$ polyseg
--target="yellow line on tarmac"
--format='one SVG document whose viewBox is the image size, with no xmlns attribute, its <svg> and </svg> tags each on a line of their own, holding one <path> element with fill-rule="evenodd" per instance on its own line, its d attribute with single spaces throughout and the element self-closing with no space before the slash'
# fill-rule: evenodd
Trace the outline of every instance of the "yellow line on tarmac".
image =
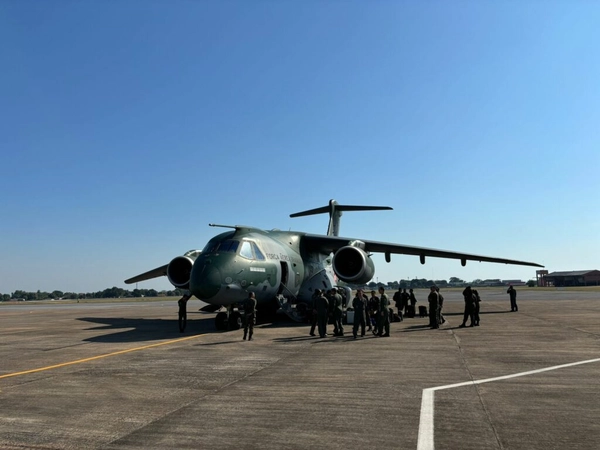
<svg viewBox="0 0 600 450">
<path fill-rule="evenodd" d="M 167 345 L 193 339 L 203 336 L 203 334 L 172 340 L 144 346 L 119 351 L 87 358 L 54 365 L 25 371 L 0 375 L 0 379 L 23 375 L 55 369 L 71 365 L 88 362 L 104 358 L 128 353 L 160 346 Z"/>
</svg>

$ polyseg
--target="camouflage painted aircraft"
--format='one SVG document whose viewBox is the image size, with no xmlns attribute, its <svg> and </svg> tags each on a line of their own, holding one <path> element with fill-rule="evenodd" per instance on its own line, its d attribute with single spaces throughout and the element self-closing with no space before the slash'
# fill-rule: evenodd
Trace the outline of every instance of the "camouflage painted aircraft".
<svg viewBox="0 0 600 450">
<path fill-rule="evenodd" d="M 259 312 L 282 310 L 295 320 L 302 320 L 315 289 L 327 290 L 336 285 L 336 278 L 346 283 L 361 284 L 369 282 L 375 274 L 375 267 L 371 257 L 371 253 L 384 253 L 387 262 L 391 262 L 391 254 L 404 254 L 418 256 L 422 265 L 427 257 L 458 259 L 464 267 L 467 261 L 477 261 L 543 267 L 536 263 L 360 239 L 339 237 L 340 219 L 344 211 L 391 210 L 391 207 L 342 205 L 333 200 L 326 206 L 293 214 L 289 217 L 329 213 L 328 235 L 318 235 L 301 232 L 273 230 L 268 231 L 246 226 L 209 225 L 232 229 L 210 239 L 203 250 L 191 250 L 162 266 L 124 281 L 129 284 L 166 275 L 172 285 L 188 292 L 180 301 L 180 330 L 182 313 L 184 318 L 187 301 L 193 296 L 209 304 L 203 310 L 213 312 L 223 307 L 227 308 L 216 316 L 216 329 L 238 329 L 241 325 L 241 316 L 235 307 L 247 297 L 249 292 L 255 292 Z"/>
</svg>

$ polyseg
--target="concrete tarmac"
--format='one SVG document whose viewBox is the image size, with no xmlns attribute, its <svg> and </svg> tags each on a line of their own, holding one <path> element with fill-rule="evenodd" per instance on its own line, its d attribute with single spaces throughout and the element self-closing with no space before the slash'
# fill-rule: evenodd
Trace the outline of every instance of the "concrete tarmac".
<svg viewBox="0 0 600 450">
<path fill-rule="evenodd" d="M 308 336 L 309 327 L 284 320 L 256 327 L 254 342 L 242 341 L 242 330 L 221 333 L 214 330 L 214 314 L 198 313 L 199 301 L 189 301 L 187 332 L 180 334 L 177 327 L 177 302 L 38 304 L 0 304 L 0 449 L 351 449 L 382 448 L 427 450 L 438 449 L 599 449 L 600 441 L 600 291 L 518 289 L 519 312 L 511 312 L 505 288 L 481 290 L 481 326 L 460 328 L 463 306 L 461 291 L 444 291 L 446 323 L 438 330 L 429 330 L 427 318 L 411 318 L 391 325 L 391 338 L 379 338 L 369 334 L 354 341 L 348 324 L 345 337 L 315 338 Z M 426 291 L 417 291 L 418 305 L 426 305 Z"/>
</svg>

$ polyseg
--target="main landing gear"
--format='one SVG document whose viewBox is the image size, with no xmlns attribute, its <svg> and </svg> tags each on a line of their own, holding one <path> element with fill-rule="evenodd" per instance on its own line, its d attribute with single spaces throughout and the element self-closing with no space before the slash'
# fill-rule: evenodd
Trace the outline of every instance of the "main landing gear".
<svg viewBox="0 0 600 450">
<path fill-rule="evenodd" d="M 240 312 L 232 306 L 228 306 L 226 312 L 224 311 L 218 313 L 215 319 L 215 323 L 216 329 L 220 331 L 235 330 L 239 330 L 242 326 L 242 317 Z"/>
</svg>

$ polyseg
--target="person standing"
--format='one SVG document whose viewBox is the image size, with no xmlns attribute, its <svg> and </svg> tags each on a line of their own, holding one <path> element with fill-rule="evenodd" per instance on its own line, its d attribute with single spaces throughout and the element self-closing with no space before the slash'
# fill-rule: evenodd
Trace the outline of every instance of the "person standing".
<svg viewBox="0 0 600 450">
<path fill-rule="evenodd" d="M 509 287 L 507 291 L 510 297 L 511 309 L 512 312 L 518 311 L 518 307 L 516 302 L 517 292 L 512 285 L 509 285 Z"/>
<path fill-rule="evenodd" d="M 253 340 L 253 329 L 255 321 L 256 313 L 256 306 L 257 302 L 254 292 L 249 292 L 248 298 L 244 302 L 244 309 L 245 323 L 243 340 L 249 339 L 249 341 Z"/>
<path fill-rule="evenodd" d="M 364 294 L 362 289 L 358 289 L 357 294 L 354 298 L 352 304 L 354 311 L 353 338 L 357 340 L 357 333 L 360 324 L 361 330 L 361 337 L 365 337 L 365 320 L 367 308 L 367 298 Z"/>
<path fill-rule="evenodd" d="M 319 289 L 318 291 L 318 296 L 316 300 L 317 312 L 317 320 L 319 335 L 322 338 L 327 337 L 327 328 L 329 308 L 329 302 L 327 298 L 323 294 Z"/>
<path fill-rule="evenodd" d="M 379 316 L 378 312 L 379 306 L 379 298 L 374 290 L 371 290 L 370 293 L 371 296 L 368 301 L 368 318 L 369 322 L 368 325 L 369 331 L 372 331 L 376 334 L 378 330 Z M 373 326 L 375 329 L 373 330 Z"/>
<path fill-rule="evenodd" d="M 398 291 L 394 293 L 393 299 L 398 312 L 398 316 L 400 321 L 403 321 L 403 312 L 404 306 L 403 299 L 403 295 L 400 289 L 398 287 Z"/>
<path fill-rule="evenodd" d="M 471 320 L 470 326 L 474 326 L 474 298 L 471 286 L 467 286 L 463 292 L 463 295 L 465 304 L 462 324 L 458 327 L 466 327 L 466 322 L 469 317 Z"/>
<path fill-rule="evenodd" d="M 481 300 L 477 290 L 474 289 L 472 290 L 473 294 L 474 301 L 473 308 L 473 314 L 474 324 L 475 326 L 479 326 L 479 322 L 480 302 Z"/>
<path fill-rule="evenodd" d="M 439 329 L 438 317 L 439 311 L 439 295 L 436 289 L 436 286 L 431 285 L 430 289 L 430 293 L 428 297 L 429 309 L 429 325 L 431 329 Z"/>
<path fill-rule="evenodd" d="M 406 290 L 406 288 L 404 288 L 401 295 L 402 300 L 401 301 L 402 304 L 404 309 L 404 314 L 407 315 L 408 313 L 409 304 L 410 300 L 410 297 Z"/>
<path fill-rule="evenodd" d="M 383 287 L 379 287 L 378 291 L 380 295 L 379 300 L 379 317 L 378 336 L 383 337 L 390 337 L 390 317 L 389 310 L 390 302 L 387 296 Z"/>
<path fill-rule="evenodd" d="M 445 323 L 446 321 L 442 313 L 444 298 L 440 291 L 440 287 L 436 287 L 436 290 L 438 294 L 438 314 L 437 316 L 438 318 L 437 323 L 438 321 L 438 326 Z"/>
<path fill-rule="evenodd" d="M 343 301 L 342 297 L 338 292 L 336 288 L 331 288 L 331 297 L 333 313 L 334 327 L 334 336 L 344 336 L 344 331 L 342 322 L 343 316 Z"/>
<path fill-rule="evenodd" d="M 315 330 L 317 323 L 317 298 L 321 295 L 321 291 L 318 289 L 316 289 L 313 294 L 311 301 L 311 311 L 312 309 L 311 321 L 310 336 L 315 336 Z"/>
</svg>

